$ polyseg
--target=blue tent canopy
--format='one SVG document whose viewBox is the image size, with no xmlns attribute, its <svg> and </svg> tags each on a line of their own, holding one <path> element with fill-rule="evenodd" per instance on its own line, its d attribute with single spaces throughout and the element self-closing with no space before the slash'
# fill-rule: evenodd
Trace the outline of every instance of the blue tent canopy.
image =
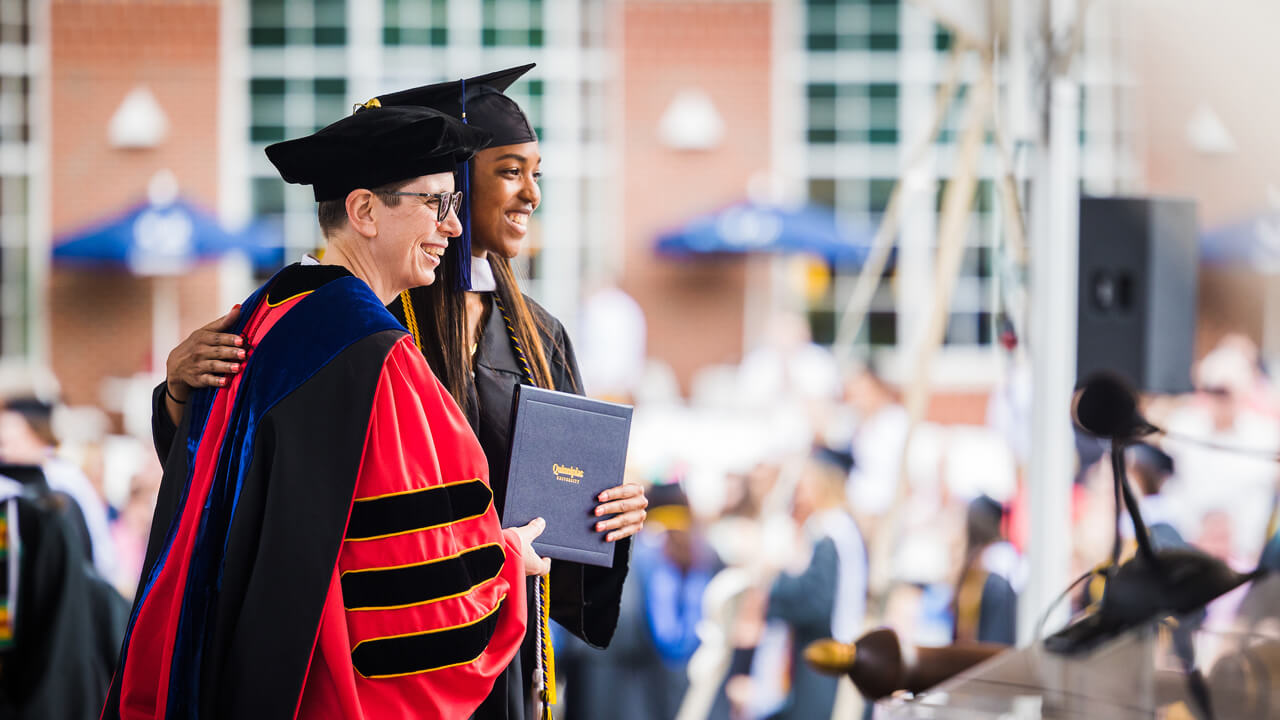
<svg viewBox="0 0 1280 720">
<path fill-rule="evenodd" d="M 1220 266 L 1240 266 L 1263 272 L 1275 272 L 1280 270 L 1280 213 L 1266 214 L 1201 232 L 1200 257 L 1205 264 Z"/>
<path fill-rule="evenodd" d="M 738 254 L 755 252 L 806 253 L 818 255 L 838 263 L 862 264 L 869 253 L 875 231 L 868 227 L 851 226 L 840 221 L 832 210 L 820 206 L 808 205 L 792 208 L 747 201 L 735 204 L 715 212 L 695 218 L 682 226 L 660 235 L 656 247 L 660 253 L 673 256 L 704 254 Z"/>
<path fill-rule="evenodd" d="M 53 260 L 69 265 L 102 266 L 118 266 L 138 275 L 170 275 L 183 273 L 198 261 L 234 251 L 244 252 L 257 267 L 278 267 L 282 264 L 283 254 L 278 230 L 264 223 L 254 223 L 238 232 L 228 232 L 209 214 L 191 203 L 180 199 L 165 205 L 140 204 L 119 215 L 90 225 L 59 239 L 53 249 Z"/>
</svg>

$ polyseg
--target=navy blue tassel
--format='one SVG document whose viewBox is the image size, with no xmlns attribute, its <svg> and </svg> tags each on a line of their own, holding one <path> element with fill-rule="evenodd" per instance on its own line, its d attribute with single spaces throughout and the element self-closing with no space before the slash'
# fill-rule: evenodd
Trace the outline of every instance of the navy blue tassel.
<svg viewBox="0 0 1280 720">
<path fill-rule="evenodd" d="M 455 260 L 455 290 L 468 291 L 472 289 L 471 280 L 471 235 L 470 212 L 471 199 L 470 184 L 470 161 L 458 164 L 456 171 L 463 196 L 458 212 L 462 230 L 460 235 L 453 244 L 457 246 L 457 251 L 454 256 Z M 461 79 L 461 119 L 464 124 L 468 124 L 466 109 L 466 79 Z"/>
<path fill-rule="evenodd" d="M 460 179 L 460 186 L 464 195 L 458 211 L 459 218 L 462 228 L 461 234 L 450 244 L 458 246 L 455 256 L 455 289 L 462 291 L 471 291 L 471 254 L 470 193 L 470 161 L 458 165 L 457 173 Z"/>
</svg>

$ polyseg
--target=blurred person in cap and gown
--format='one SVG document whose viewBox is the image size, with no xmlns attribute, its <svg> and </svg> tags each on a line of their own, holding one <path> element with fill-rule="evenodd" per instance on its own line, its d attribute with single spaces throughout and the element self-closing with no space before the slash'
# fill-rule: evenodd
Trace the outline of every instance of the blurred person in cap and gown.
<svg viewBox="0 0 1280 720">
<path fill-rule="evenodd" d="M 1017 569 L 1010 566 L 1008 554 L 1012 549 L 1003 539 L 1002 525 L 1005 515 L 1003 506 L 984 494 L 971 501 L 967 507 L 965 553 L 952 604 L 954 622 L 953 641 L 1001 643 L 1012 646 L 1016 641 L 1017 595 L 1014 590 L 1012 578 Z"/>
<path fill-rule="evenodd" d="M 9 465 L 0 468 L 0 717 L 18 720 L 90 720 L 98 717 L 109 686 L 128 618 L 128 604 L 93 567 L 87 527 L 77 502 L 67 493 L 51 488 L 40 465 Z"/>
<path fill-rule="evenodd" d="M 581 394 L 582 382 L 570 340 L 561 323 L 520 291 L 510 262 L 523 246 L 530 216 L 540 203 L 541 159 L 537 137 L 522 109 L 502 92 L 531 68 L 530 64 L 458 81 L 446 82 L 379 96 L 357 108 L 425 106 L 461 119 L 470 125 L 492 133 L 492 143 L 458 170 L 467 193 L 460 208 L 461 236 L 446 249 L 436 283 L 401 292 L 388 309 L 408 328 L 431 368 L 461 408 L 479 440 L 489 464 L 496 511 L 501 516 L 506 495 L 510 410 L 514 386 L 521 383 Z M 607 647 L 616 624 L 629 555 L 629 539 L 644 523 L 646 501 L 641 486 L 629 483 L 604 491 L 599 499 L 597 530 L 619 544 L 612 569 L 554 560 L 547 583 L 550 587 L 549 617 L 594 647 Z M 169 356 L 169 381 L 196 386 L 219 383 L 239 369 L 228 361 L 236 336 L 224 332 L 235 311 L 193 334 Z M 475 715 L 479 719 L 528 717 L 533 712 L 537 639 L 539 622 L 532 622 L 522 651 Z M 548 657 L 546 679 L 553 688 L 554 657 Z M 532 580 L 527 594 L 531 613 L 535 611 Z"/>
<path fill-rule="evenodd" d="M 1256 454 L 1280 452 L 1280 422 L 1251 406 L 1257 387 L 1257 364 L 1235 344 L 1229 343 L 1214 348 L 1194 367 L 1195 395 L 1168 416 L 1165 425 L 1171 436 L 1164 444 L 1164 450 L 1173 458 L 1179 470 L 1162 491 L 1178 514 L 1176 525 L 1189 528 L 1200 522 L 1207 510 L 1221 510 L 1227 513 L 1232 536 L 1231 556 L 1248 561 L 1259 556 L 1267 537 L 1267 524 L 1279 475 L 1275 461 Z M 1178 441 L 1177 436 L 1188 437 L 1228 448 L 1248 450 L 1249 454 Z"/>
<path fill-rule="evenodd" d="M 803 658 L 803 650 L 813 641 L 829 638 L 851 643 L 861 631 L 866 609 L 868 573 L 866 549 L 859 529 L 847 508 L 846 479 L 855 461 L 849 454 L 818 446 L 811 454 L 798 482 L 793 503 L 793 516 L 810 548 L 807 559 L 797 556 L 796 572 L 781 572 L 769 589 L 765 618 L 769 621 L 753 659 L 751 671 L 755 694 L 750 703 L 753 716 L 792 720 L 812 720 L 832 716 L 839 679 L 816 672 Z"/>
<path fill-rule="evenodd" d="M 79 466 L 57 454 L 58 440 L 53 430 L 54 405 L 31 395 L 5 399 L 0 416 L 0 463 L 41 466 L 49 487 L 71 497 L 79 508 L 88 532 L 94 568 L 106 579 L 114 579 L 119 561 L 109 527 L 109 510 L 103 497 Z"/>
<path fill-rule="evenodd" d="M 686 496 L 678 483 L 652 486 L 647 493 L 650 503 L 648 523 L 633 545 L 633 568 L 624 590 L 618 627 L 609 648 L 599 652 L 571 640 L 565 720 L 609 718 L 624 720 L 669 720 L 676 716 L 689 684 L 687 664 L 699 645 L 697 629 L 702 617 L 703 593 L 721 564 L 697 528 Z M 727 717 L 728 707 L 722 702 L 709 717 Z"/>
<path fill-rule="evenodd" d="M 156 389 L 157 414 L 181 411 L 175 437 L 157 438 L 158 447 L 169 447 L 144 569 L 103 717 L 466 718 L 475 710 L 519 649 L 526 628 L 525 575 L 545 573 L 548 565 L 529 546 L 544 522 L 503 531 L 495 514 L 485 458 L 463 415 L 397 320 L 383 307 L 405 288 L 432 283 L 444 249 L 460 232 L 453 170 L 489 140 L 489 134 L 427 108 L 381 108 L 349 116 L 309 136 L 269 146 L 266 154 L 287 182 L 312 185 L 326 247 L 323 263 L 312 258 L 285 268 L 245 300 L 230 333 L 243 338 L 236 362 L 244 367 L 217 390 L 167 382 Z"/>
</svg>

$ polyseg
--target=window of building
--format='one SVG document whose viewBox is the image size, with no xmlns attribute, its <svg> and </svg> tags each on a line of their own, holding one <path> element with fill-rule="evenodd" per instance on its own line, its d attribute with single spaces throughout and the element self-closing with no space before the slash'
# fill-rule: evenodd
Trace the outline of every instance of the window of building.
<svg viewBox="0 0 1280 720">
<path fill-rule="evenodd" d="M 346 43 L 346 0 L 251 0 L 250 11 L 249 45 L 261 47 L 280 47 L 288 45 L 340 46 Z"/>
<path fill-rule="evenodd" d="M 899 50 L 899 0 L 806 0 L 806 35 L 805 46 L 812 51 L 860 50 L 878 52 Z"/>
<path fill-rule="evenodd" d="M 887 204 L 896 180 L 886 177 L 864 178 L 810 178 L 808 188 L 810 202 L 834 208 L 851 226 L 866 233 L 862 240 L 869 243 L 876 224 Z M 833 343 L 844 312 L 853 294 L 860 268 L 856 265 L 827 262 L 826 273 L 830 277 L 825 294 L 809 298 L 806 312 L 814 341 L 821 344 Z M 897 343 L 897 313 L 892 289 L 896 274 L 896 266 L 892 261 L 886 267 L 857 343 L 874 347 L 891 347 Z"/>
<path fill-rule="evenodd" d="M 383 17 L 384 21 L 383 42 L 386 46 L 409 45 L 419 45 L 442 46 L 447 45 L 449 41 L 447 14 L 448 5 L 447 0 L 383 0 L 384 4 Z"/>
<path fill-rule="evenodd" d="M 283 227 L 286 259 L 290 262 L 316 246 L 319 240 L 313 196 L 308 188 L 285 185 L 261 151 L 266 145 L 314 132 L 351 112 L 347 97 L 348 79 L 345 73 L 345 51 L 349 40 L 346 28 L 347 0 L 250 0 L 249 29 L 250 76 L 248 80 L 251 207 L 256 217 Z"/>
<path fill-rule="evenodd" d="M 825 144 L 840 142 L 855 143 L 896 144 L 898 140 L 898 86 L 893 83 L 830 83 L 820 82 L 808 84 L 808 138 L 810 143 Z"/>
<path fill-rule="evenodd" d="M 486 47 L 512 46 L 542 47 L 544 43 L 543 0 L 482 0 L 482 45 Z"/>
<path fill-rule="evenodd" d="M 0 0 L 0 54 L 13 60 L 0 69 L 0 357 L 24 356 L 29 350 L 29 327 L 31 282 L 29 270 L 30 229 L 28 223 L 30 208 L 30 174 L 31 70 L 27 65 L 30 39 L 31 3 L 27 0 Z"/>
<path fill-rule="evenodd" d="M 806 137 L 810 150 L 809 201 L 829 207 L 868 231 L 868 242 L 886 209 L 900 170 L 903 120 L 898 109 L 904 88 L 897 63 L 876 60 L 900 49 L 901 7 L 897 0 L 806 0 L 805 47 L 810 51 L 806 89 Z M 990 346 L 994 343 L 997 296 L 995 248 L 998 243 L 998 214 L 994 208 L 996 187 L 984 177 L 977 192 L 974 211 L 945 339 L 949 347 Z M 898 308 L 901 278 L 906 274 L 929 278 L 934 268 L 899 268 L 900 256 L 895 253 L 884 273 L 857 343 L 875 348 L 892 348 L 902 338 Z M 831 343 L 856 284 L 860 267 L 829 266 L 830 280 L 824 295 L 806 298 L 806 308 L 815 342 Z M 954 143 L 964 117 L 966 92 L 962 85 L 944 123 L 939 143 Z M 939 25 L 927 26 L 929 44 L 940 51 L 950 47 L 951 35 Z M 863 162 L 830 164 L 833 153 L 862 158 Z M 859 81 L 851 82 L 840 67 L 861 66 Z M 943 166 L 938 189 L 940 199 L 950 168 Z M 938 53 L 938 73 L 947 59 Z M 827 57 L 839 58 L 834 66 Z"/>
<path fill-rule="evenodd" d="M 374 33 L 351 32 L 318 39 L 317 27 L 343 27 L 348 4 L 339 0 L 250 0 L 248 104 L 250 205 L 256 219 L 272 221 L 283 229 L 286 259 L 291 262 L 321 242 L 311 189 L 283 183 L 263 154 L 265 145 L 311 132 L 351 112 L 351 104 L 374 94 L 444 80 L 445 58 L 460 51 L 475 59 L 466 65 L 479 73 L 529 61 L 540 65 L 505 92 L 523 107 L 542 142 L 544 157 L 543 209 L 533 216 L 529 255 L 514 264 L 529 282 L 522 288 L 537 299 L 546 275 L 555 275 L 560 293 L 578 281 L 578 267 L 606 267 L 612 250 L 606 243 L 590 242 L 610 221 L 604 201 L 587 197 L 589 188 L 599 188 L 607 167 L 582 161 L 579 156 L 601 157 L 607 118 L 605 44 L 609 10 L 597 0 L 583 0 L 564 6 L 566 12 L 579 12 L 579 62 L 558 74 L 555 86 L 542 79 L 551 51 L 544 47 L 546 0 L 382 0 L 383 21 Z M 357 77 L 348 59 L 352 53 L 380 61 L 379 68 L 361 67 Z M 450 26 L 449 17 L 476 12 L 477 26 Z M 578 207 L 575 213 L 555 212 L 556 207 Z M 578 93 L 578 103 L 569 102 L 566 93 Z M 554 253 L 533 245 L 554 245 Z M 559 266 L 573 257 L 573 269 Z M 371 69 L 378 80 L 369 88 Z"/>
</svg>

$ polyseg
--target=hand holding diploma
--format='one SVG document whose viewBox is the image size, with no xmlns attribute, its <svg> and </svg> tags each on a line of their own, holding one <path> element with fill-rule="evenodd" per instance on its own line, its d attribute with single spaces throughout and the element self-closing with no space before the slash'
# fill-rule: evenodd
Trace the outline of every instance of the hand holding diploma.
<svg viewBox="0 0 1280 720">
<path fill-rule="evenodd" d="M 611 531 L 606 537 L 607 541 L 613 542 L 637 534 L 642 527 L 647 514 L 648 501 L 642 486 L 634 483 L 626 483 L 601 492 L 598 497 L 600 503 L 595 510 L 595 516 L 615 515 L 614 517 L 597 522 L 595 528 L 597 532 Z"/>
</svg>

